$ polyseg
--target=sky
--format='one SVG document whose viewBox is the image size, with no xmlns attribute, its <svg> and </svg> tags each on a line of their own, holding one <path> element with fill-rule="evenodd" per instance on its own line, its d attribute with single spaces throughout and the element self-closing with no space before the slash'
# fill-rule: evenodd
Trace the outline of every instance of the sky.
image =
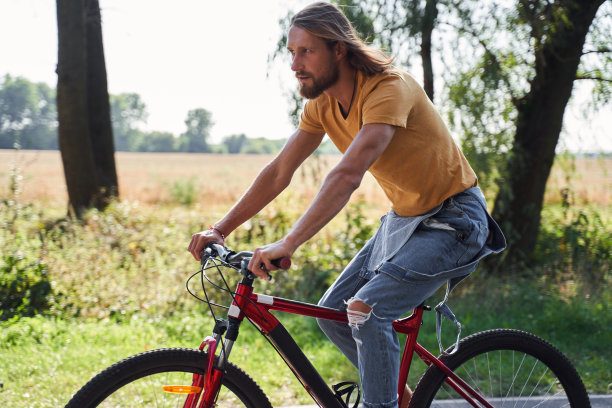
<svg viewBox="0 0 612 408">
<path fill-rule="evenodd" d="M 185 120 L 189 109 L 203 108 L 211 112 L 214 124 L 211 130 L 211 143 L 218 143 L 226 136 L 243 133 L 250 137 L 285 138 L 295 130 L 289 121 L 286 92 L 298 86 L 287 62 L 269 63 L 268 56 L 274 50 L 281 33 L 278 20 L 289 11 L 296 12 L 311 1 L 306 0 L 129 0 L 99 0 L 102 13 L 103 33 L 109 90 L 111 94 L 138 93 L 146 105 L 149 116 L 143 130 L 167 131 L 177 135 L 185 131 Z M 55 0 L 0 0 L 0 77 L 9 74 L 56 87 L 57 35 Z M 612 152 L 612 105 L 587 121 L 580 112 L 589 95 L 585 87 L 566 112 L 566 135 L 562 140 L 563 147 L 580 152 L 603 151 Z M 419 79 L 421 72 L 412 74 Z"/>
<path fill-rule="evenodd" d="M 145 129 L 171 132 L 177 135 L 185 131 L 185 120 L 190 109 L 203 108 L 212 112 L 214 124 L 211 134 L 212 142 L 218 142 L 226 135 L 244 133 L 250 137 L 283 138 L 294 132 L 287 115 L 288 108 L 284 92 L 298 85 L 287 64 L 269 65 L 268 57 L 282 34 L 277 20 L 291 10 L 298 10 L 309 2 L 297 0 L 288 1 L 274 0 L 257 1 L 247 0 L 100 0 L 103 24 L 103 33 L 109 92 L 113 94 L 138 93 L 146 105 L 149 116 Z M 55 0 L 0 0 L 0 75 L 22 76 L 33 82 L 44 82 L 56 87 L 57 35 Z"/>
</svg>

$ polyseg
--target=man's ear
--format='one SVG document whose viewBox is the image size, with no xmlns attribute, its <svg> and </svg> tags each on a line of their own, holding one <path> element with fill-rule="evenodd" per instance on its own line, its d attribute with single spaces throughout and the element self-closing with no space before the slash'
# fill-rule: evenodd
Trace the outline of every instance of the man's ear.
<svg viewBox="0 0 612 408">
<path fill-rule="evenodd" d="M 345 57 L 347 55 L 348 51 L 345 44 L 341 41 L 337 41 L 335 45 L 334 46 L 334 50 L 336 57 L 338 61 Z"/>
</svg>

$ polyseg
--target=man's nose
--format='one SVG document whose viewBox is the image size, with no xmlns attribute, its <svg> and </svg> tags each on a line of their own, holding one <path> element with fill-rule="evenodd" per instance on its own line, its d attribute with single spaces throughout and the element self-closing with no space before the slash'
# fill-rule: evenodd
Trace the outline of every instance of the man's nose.
<svg viewBox="0 0 612 408">
<path fill-rule="evenodd" d="M 294 56 L 291 63 L 291 69 L 296 72 L 299 71 L 303 68 L 301 64 L 300 59 L 296 56 Z"/>
</svg>

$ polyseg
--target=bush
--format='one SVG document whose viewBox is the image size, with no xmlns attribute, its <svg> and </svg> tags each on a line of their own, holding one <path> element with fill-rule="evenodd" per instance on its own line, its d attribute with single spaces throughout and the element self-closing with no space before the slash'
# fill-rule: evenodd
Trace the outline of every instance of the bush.
<svg viewBox="0 0 612 408">
<path fill-rule="evenodd" d="M 0 214 L 3 226 L 0 236 L 0 244 L 4 250 L 0 261 L 0 320 L 7 320 L 16 316 L 31 316 L 43 313 L 49 309 L 52 295 L 52 289 L 49 279 L 47 267 L 42 258 L 43 243 L 40 234 L 31 234 L 22 220 L 36 218 L 37 216 L 30 207 L 21 208 L 5 202 L 0 205 Z"/>
<path fill-rule="evenodd" d="M 609 225 L 595 208 L 587 206 L 580 208 L 569 207 L 565 205 L 557 206 L 544 206 L 542 225 L 539 234 L 538 244 L 534 253 L 534 258 L 538 266 L 545 269 L 547 275 L 555 280 L 580 282 L 589 288 L 606 287 L 611 277 L 609 272 L 612 268 L 612 234 Z"/>
<path fill-rule="evenodd" d="M 169 191 L 173 201 L 179 204 L 184 205 L 191 205 L 195 203 L 197 196 L 196 179 L 195 177 L 191 177 L 187 179 L 179 179 L 174 181 L 169 187 Z"/>
</svg>

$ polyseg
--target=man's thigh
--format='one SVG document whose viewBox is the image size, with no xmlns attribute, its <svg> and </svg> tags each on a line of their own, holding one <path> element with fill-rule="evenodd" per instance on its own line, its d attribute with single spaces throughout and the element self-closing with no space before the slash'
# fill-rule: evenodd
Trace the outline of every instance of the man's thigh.
<svg viewBox="0 0 612 408">
<path fill-rule="evenodd" d="M 364 284 L 349 301 L 360 301 L 371 308 L 372 313 L 379 319 L 383 321 L 391 322 L 399 318 L 405 313 L 410 311 L 422 303 L 436 292 L 446 281 L 446 279 L 433 278 L 429 280 L 416 283 L 399 280 L 385 273 L 378 273 L 375 277 Z"/>
<path fill-rule="evenodd" d="M 373 275 L 373 272 L 367 270 L 367 266 L 371 255 L 373 239 L 370 239 L 352 260 L 325 293 L 319 302 L 319 305 L 341 310 L 346 310 L 346 303 L 362 286 L 366 284 Z"/>
</svg>

